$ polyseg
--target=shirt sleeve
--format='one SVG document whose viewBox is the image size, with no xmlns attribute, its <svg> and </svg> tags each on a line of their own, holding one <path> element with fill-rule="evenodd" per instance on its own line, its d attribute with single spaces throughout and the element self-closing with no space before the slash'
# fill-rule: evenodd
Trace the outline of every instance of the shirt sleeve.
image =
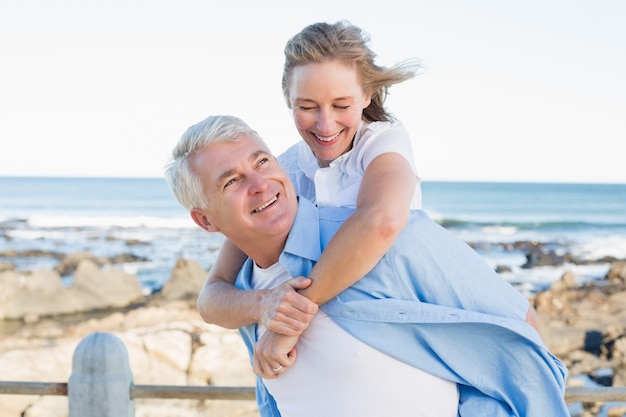
<svg viewBox="0 0 626 417">
<path fill-rule="evenodd" d="M 365 127 L 365 130 L 359 140 L 361 144 L 359 151 L 361 154 L 359 159 L 363 162 L 363 171 L 378 156 L 382 154 L 391 152 L 401 154 L 409 163 L 417 176 L 417 173 L 411 140 L 408 132 L 402 123 L 396 122 L 394 123 L 372 123 Z"/>
<path fill-rule="evenodd" d="M 371 162 L 377 157 L 382 154 L 391 152 L 399 154 L 405 158 L 409 163 L 416 177 L 417 182 L 410 205 L 412 209 L 422 209 L 421 179 L 416 168 L 411 140 L 408 132 L 401 122 L 375 122 L 366 125 L 355 146 L 355 150 L 358 154 L 357 160 L 361 163 L 360 169 L 363 174 Z"/>
</svg>

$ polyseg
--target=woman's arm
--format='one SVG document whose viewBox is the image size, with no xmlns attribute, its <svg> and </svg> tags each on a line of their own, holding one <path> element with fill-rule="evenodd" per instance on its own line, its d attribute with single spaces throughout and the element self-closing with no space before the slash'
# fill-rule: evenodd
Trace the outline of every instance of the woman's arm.
<svg viewBox="0 0 626 417">
<path fill-rule="evenodd" d="M 317 310 L 317 305 L 309 301 L 294 290 L 305 288 L 310 284 L 310 280 L 301 277 L 290 280 L 273 290 L 256 290 L 250 291 L 237 289 L 234 284 L 237 274 L 247 257 L 240 249 L 229 240 L 225 239 L 217 258 L 198 297 L 197 306 L 199 314 L 206 322 L 228 328 L 236 328 L 253 323 L 259 322 L 269 329 L 277 333 L 289 336 L 297 336 L 305 329 Z"/>
<path fill-rule="evenodd" d="M 308 276 L 313 280 L 308 288 L 298 291 L 316 304 L 323 304 L 357 281 L 369 272 L 390 248 L 408 221 L 410 210 L 410 202 L 414 192 L 417 180 L 415 173 L 407 160 L 401 154 L 388 152 L 377 156 L 367 167 L 360 187 L 355 211 L 341 226 L 323 251 L 319 260 Z M 295 346 L 298 338 L 290 338 L 271 332 L 266 332 L 255 345 L 254 372 L 265 378 L 275 378 L 277 373 L 272 370 L 278 366 L 286 369 L 292 365 L 295 359 Z"/>
<path fill-rule="evenodd" d="M 357 199 L 356 210 L 342 225 L 324 250 L 319 260 L 309 275 L 314 281 L 309 287 L 298 292 L 317 304 L 323 304 L 357 281 L 369 272 L 389 249 L 409 220 L 410 204 L 417 182 L 417 178 L 408 160 L 398 153 L 388 152 L 377 156 L 366 168 Z"/>
</svg>

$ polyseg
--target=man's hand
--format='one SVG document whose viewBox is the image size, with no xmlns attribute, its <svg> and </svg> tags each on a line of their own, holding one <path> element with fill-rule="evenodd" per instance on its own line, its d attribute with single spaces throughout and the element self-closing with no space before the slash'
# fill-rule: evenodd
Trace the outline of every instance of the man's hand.
<svg viewBox="0 0 626 417">
<path fill-rule="evenodd" d="M 297 355 L 295 346 L 299 338 L 298 336 L 286 336 L 275 333 L 267 329 L 254 346 L 253 371 L 258 375 L 267 379 L 274 379 L 288 368 L 295 362 Z"/>
<path fill-rule="evenodd" d="M 308 326 L 310 322 L 318 310 L 318 305 L 297 292 L 296 290 L 307 288 L 313 282 L 309 279 L 304 277 L 298 277 L 287 281 L 270 291 L 263 292 L 259 302 L 261 309 L 261 317 L 260 324 L 275 333 L 287 336 L 299 336 Z"/>
</svg>

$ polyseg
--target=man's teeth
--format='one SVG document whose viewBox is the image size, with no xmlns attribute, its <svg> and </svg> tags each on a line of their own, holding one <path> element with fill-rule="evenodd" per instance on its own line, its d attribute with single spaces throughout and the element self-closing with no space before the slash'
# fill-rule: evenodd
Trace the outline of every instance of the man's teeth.
<svg viewBox="0 0 626 417">
<path fill-rule="evenodd" d="M 277 197 L 275 195 L 271 200 L 255 209 L 254 212 L 256 213 L 260 212 L 272 204 L 277 201 Z"/>
<path fill-rule="evenodd" d="M 334 135 L 330 137 L 325 137 L 315 134 L 316 138 L 321 141 L 325 142 L 329 142 L 337 138 L 341 132 L 339 132 Z"/>
</svg>

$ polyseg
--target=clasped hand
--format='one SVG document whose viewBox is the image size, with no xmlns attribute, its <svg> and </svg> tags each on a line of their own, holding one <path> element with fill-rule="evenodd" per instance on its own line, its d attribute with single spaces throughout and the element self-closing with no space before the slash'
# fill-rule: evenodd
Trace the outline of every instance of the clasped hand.
<svg viewBox="0 0 626 417">
<path fill-rule="evenodd" d="M 297 356 L 295 346 L 301 333 L 305 330 L 318 310 L 318 305 L 299 294 L 296 290 L 307 288 L 311 282 L 309 278 L 299 277 L 287 281 L 274 289 L 265 293 L 260 302 L 262 309 L 260 325 L 267 329 L 256 343 L 254 350 L 253 369 L 255 373 L 265 378 L 275 378 L 279 372 L 283 371 L 293 364 Z"/>
</svg>

